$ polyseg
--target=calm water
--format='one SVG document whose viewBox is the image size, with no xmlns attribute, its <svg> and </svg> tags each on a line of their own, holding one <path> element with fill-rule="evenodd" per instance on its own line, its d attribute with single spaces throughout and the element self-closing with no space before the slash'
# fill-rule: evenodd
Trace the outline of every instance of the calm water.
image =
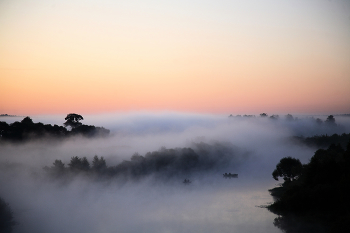
<svg viewBox="0 0 350 233">
<path fill-rule="evenodd" d="M 264 208 L 256 207 L 273 201 L 267 190 L 271 184 L 263 182 L 255 182 L 251 179 L 240 178 L 236 179 L 226 179 L 211 176 L 208 180 L 204 177 L 192 180 L 192 184 L 184 185 L 181 181 L 157 182 L 150 180 L 135 183 L 129 182 L 125 184 L 92 184 L 82 179 L 78 179 L 67 185 L 40 181 L 22 183 L 14 181 L 3 192 L 7 201 L 11 203 L 17 221 L 21 224 L 15 227 L 15 233 L 32 232 L 49 232 L 53 233 L 70 232 L 185 232 L 236 232 L 240 233 L 257 232 L 265 233 L 282 232 L 273 226 L 273 220 L 276 216 Z"/>
<path fill-rule="evenodd" d="M 86 140 L 76 138 L 62 143 L 40 142 L 17 145 L 1 145 L 0 150 L 0 194 L 10 205 L 19 224 L 15 229 L 14 233 L 53 233 L 72 232 L 76 233 L 145 232 L 160 233 L 173 232 L 199 232 L 276 233 L 281 231 L 273 225 L 273 220 L 277 217 L 266 209 L 257 207 L 273 201 L 267 190 L 273 188 L 276 183 L 272 178 L 271 173 L 280 159 L 287 156 L 299 158 L 305 164 L 313 154 L 315 150 L 287 142 L 288 138 L 295 135 L 296 129 L 306 128 L 302 125 L 292 125 L 282 121 L 278 123 L 260 120 L 252 121 L 229 121 L 219 118 L 199 117 L 185 121 L 181 118 L 164 122 L 164 118 L 154 117 L 150 120 L 142 116 L 133 120 L 128 116 L 117 122 L 99 119 L 95 124 L 115 129 L 116 135 L 108 139 Z M 133 153 L 137 152 L 144 156 L 145 152 L 158 150 L 162 145 L 167 148 L 188 147 L 192 140 L 213 143 L 211 141 L 228 142 L 240 149 L 238 155 L 232 154 L 232 165 L 229 169 L 218 167 L 218 172 L 210 171 L 188 177 L 180 177 L 165 181 L 156 181 L 151 178 L 145 178 L 138 182 L 115 183 L 91 182 L 83 178 L 77 178 L 67 183 L 48 180 L 41 167 L 51 165 L 55 159 L 60 159 L 67 164 L 72 156 L 87 157 L 90 162 L 95 154 L 106 158 L 108 166 L 113 166 L 125 160 L 129 160 Z M 239 179 L 224 179 L 221 174 L 225 172 L 239 173 Z M 189 178 L 192 182 L 189 186 L 182 183 L 183 178 Z M 47 119 L 48 123 L 57 123 Z"/>
</svg>

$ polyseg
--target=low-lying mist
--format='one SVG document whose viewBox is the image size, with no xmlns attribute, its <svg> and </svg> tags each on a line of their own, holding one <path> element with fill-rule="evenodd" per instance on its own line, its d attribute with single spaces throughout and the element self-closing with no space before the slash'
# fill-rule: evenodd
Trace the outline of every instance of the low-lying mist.
<svg viewBox="0 0 350 233">
<path fill-rule="evenodd" d="M 339 133 L 349 133 L 350 117 L 335 117 L 337 126 L 316 123 L 314 118 L 299 117 L 299 120 L 274 119 L 257 117 L 253 118 L 203 115 L 170 114 L 121 114 L 98 116 L 84 116 L 83 124 L 101 126 L 111 130 L 110 137 L 90 139 L 78 136 L 59 141 L 42 139 L 20 143 L 0 143 L 0 196 L 11 206 L 17 224 L 13 232 L 200 232 L 280 232 L 273 224 L 274 215 L 265 209 L 255 207 L 273 201 L 267 190 L 276 184 L 271 174 L 280 159 L 289 156 L 300 159 L 303 164 L 307 162 L 316 150 L 292 140 L 293 136 L 308 136 Z M 91 166 L 95 155 L 104 158 L 108 168 L 115 168 L 116 174 L 98 177 L 84 173 L 70 174 L 63 177 L 53 177 L 44 166 L 51 168 L 56 160 L 61 160 L 67 168 L 72 157 L 86 158 Z M 62 125 L 64 116 L 34 116 L 32 121 Z M 237 173 L 239 178 L 223 179 L 223 173 Z M 124 164 L 128 169 L 123 173 L 116 168 Z M 23 119 L 5 118 L 8 123 Z M 131 174 L 142 166 L 141 173 Z M 184 179 L 190 179 L 190 184 L 183 184 Z"/>
</svg>

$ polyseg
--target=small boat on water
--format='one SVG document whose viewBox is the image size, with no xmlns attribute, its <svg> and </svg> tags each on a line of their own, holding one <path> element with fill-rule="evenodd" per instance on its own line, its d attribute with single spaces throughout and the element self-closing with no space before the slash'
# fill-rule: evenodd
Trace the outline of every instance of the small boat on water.
<svg viewBox="0 0 350 233">
<path fill-rule="evenodd" d="M 223 176 L 225 178 L 238 178 L 238 174 L 224 173 Z"/>
<path fill-rule="evenodd" d="M 183 183 L 186 184 L 190 184 L 192 182 L 188 179 L 184 179 Z"/>
</svg>

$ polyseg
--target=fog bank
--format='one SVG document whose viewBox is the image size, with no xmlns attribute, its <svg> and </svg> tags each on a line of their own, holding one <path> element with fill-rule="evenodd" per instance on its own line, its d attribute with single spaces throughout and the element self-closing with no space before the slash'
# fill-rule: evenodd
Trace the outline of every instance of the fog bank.
<svg viewBox="0 0 350 233">
<path fill-rule="evenodd" d="M 13 208 L 15 219 L 21 224 L 16 226 L 14 232 L 201 232 L 281 232 L 271 224 L 275 216 L 264 209 L 255 207 L 273 201 L 267 190 L 276 184 L 271 174 L 280 159 L 289 156 L 297 158 L 306 163 L 316 150 L 289 140 L 293 136 L 308 136 L 320 134 L 349 133 L 350 118 L 335 117 L 336 121 L 342 127 L 317 126 L 312 119 L 301 119 L 297 121 L 287 121 L 282 118 L 277 121 L 266 118 L 230 118 L 225 116 L 172 114 L 123 114 L 125 115 L 84 116 L 84 124 L 91 124 L 105 127 L 112 131 L 112 136 L 105 138 L 87 139 L 79 136 L 58 142 L 42 140 L 20 144 L 0 144 L 0 151 L 0 195 Z M 115 166 L 125 161 L 129 161 L 136 152 L 143 157 L 149 152 L 159 151 L 163 147 L 167 149 L 184 148 L 192 148 L 200 156 L 204 156 L 196 146 L 201 142 L 212 146 L 217 144 L 224 145 L 229 149 L 225 157 L 225 163 L 218 163 L 213 169 L 199 170 L 163 180 L 157 179 L 157 175 L 152 173 L 138 180 L 128 180 L 112 179 L 104 182 L 94 181 L 83 176 L 72 177 L 67 183 L 49 178 L 42 167 L 51 165 L 57 158 L 67 165 L 73 156 L 86 157 L 90 163 L 95 155 L 104 157 L 108 166 Z M 40 121 L 53 124 L 62 124 L 64 116 L 52 116 L 46 118 L 32 117 L 34 122 Z M 240 176 L 236 179 L 223 179 L 222 174 L 226 172 L 236 173 Z M 217 155 L 214 149 L 209 155 L 212 160 Z M 192 182 L 187 186 L 181 182 L 186 178 Z"/>
</svg>

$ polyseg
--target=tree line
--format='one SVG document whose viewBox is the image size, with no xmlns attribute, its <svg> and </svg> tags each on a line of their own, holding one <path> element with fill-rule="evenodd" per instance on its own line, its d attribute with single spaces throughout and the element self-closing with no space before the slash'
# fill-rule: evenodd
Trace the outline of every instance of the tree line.
<svg viewBox="0 0 350 233">
<path fill-rule="evenodd" d="M 277 180 L 281 176 L 284 181 L 279 187 L 269 190 L 276 200 L 267 208 L 272 212 L 280 216 L 273 221 L 275 225 L 288 233 L 295 232 L 350 232 L 350 200 L 349 196 L 350 186 L 350 139 L 345 149 L 339 144 L 333 144 L 326 149 L 318 149 L 307 164 L 302 164 L 298 159 L 287 157 L 280 160 L 272 174 L 273 178 Z"/>
<path fill-rule="evenodd" d="M 66 138 L 72 136 L 81 135 L 85 137 L 90 137 L 105 136 L 109 135 L 110 131 L 102 127 L 96 127 L 92 125 L 85 125 L 80 122 L 83 118 L 82 116 L 77 114 L 71 113 L 65 118 L 66 122 L 63 123 L 65 127 L 56 125 L 46 124 L 40 123 L 42 122 L 34 123 L 30 117 L 26 117 L 20 122 L 17 121 L 11 124 L 7 124 L 6 122 L 0 121 L 0 142 L 20 142 L 29 140 L 33 139 L 50 138 L 61 139 Z"/>
<path fill-rule="evenodd" d="M 95 155 L 90 163 L 86 157 L 81 157 L 73 156 L 67 164 L 60 160 L 55 160 L 51 166 L 44 167 L 45 171 L 52 177 L 57 178 L 71 178 L 78 174 L 96 178 L 105 178 L 138 179 L 151 175 L 161 178 L 168 178 L 189 175 L 195 172 L 199 172 L 225 168 L 232 161 L 238 156 L 238 151 L 228 145 L 217 143 L 209 144 L 203 143 L 195 143 L 192 148 L 181 148 L 167 149 L 163 147 L 157 151 L 148 152 L 143 156 L 137 153 L 132 156 L 130 160 L 125 160 L 114 166 L 108 166 L 104 157 L 99 157 Z"/>
<path fill-rule="evenodd" d="M 293 139 L 298 142 L 302 143 L 308 146 L 325 149 L 329 147 L 332 144 L 337 144 L 339 143 L 342 147 L 346 147 L 348 142 L 350 139 L 350 133 L 346 134 L 347 133 L 344 133 L 340 135 L 339 134 L 325 135 L 317 135 L 310 137 L 295 136 Z"/>
<path fill-rule="evenodd" d="M 312 117 L 308 119 L 310 119 L 319 125 L 325 124 L 326 125 L 331 126 L 335 126 L 337 125 L 335 119 L 336 118 L 332 115 L 329 115 L 325 121 L 324 121 L 319 118 L 316 118 Z M 267 113 L 262 113 L 258 116 L 262 118 L 267 118 L 273 120 L 280 120 L 281 118 L 279 115 L 275 114 L 269 116 Z M 288 114 L 284 116 L 284 119 L 291 122 L 301 120 L 297 117 L 292 116 L 294 115 Z M 229 118 L 254 118 L 257 116 L 253 115 L 238 115 L 234 116 L 231 114 L 230 113 Z"/>
</svg>

